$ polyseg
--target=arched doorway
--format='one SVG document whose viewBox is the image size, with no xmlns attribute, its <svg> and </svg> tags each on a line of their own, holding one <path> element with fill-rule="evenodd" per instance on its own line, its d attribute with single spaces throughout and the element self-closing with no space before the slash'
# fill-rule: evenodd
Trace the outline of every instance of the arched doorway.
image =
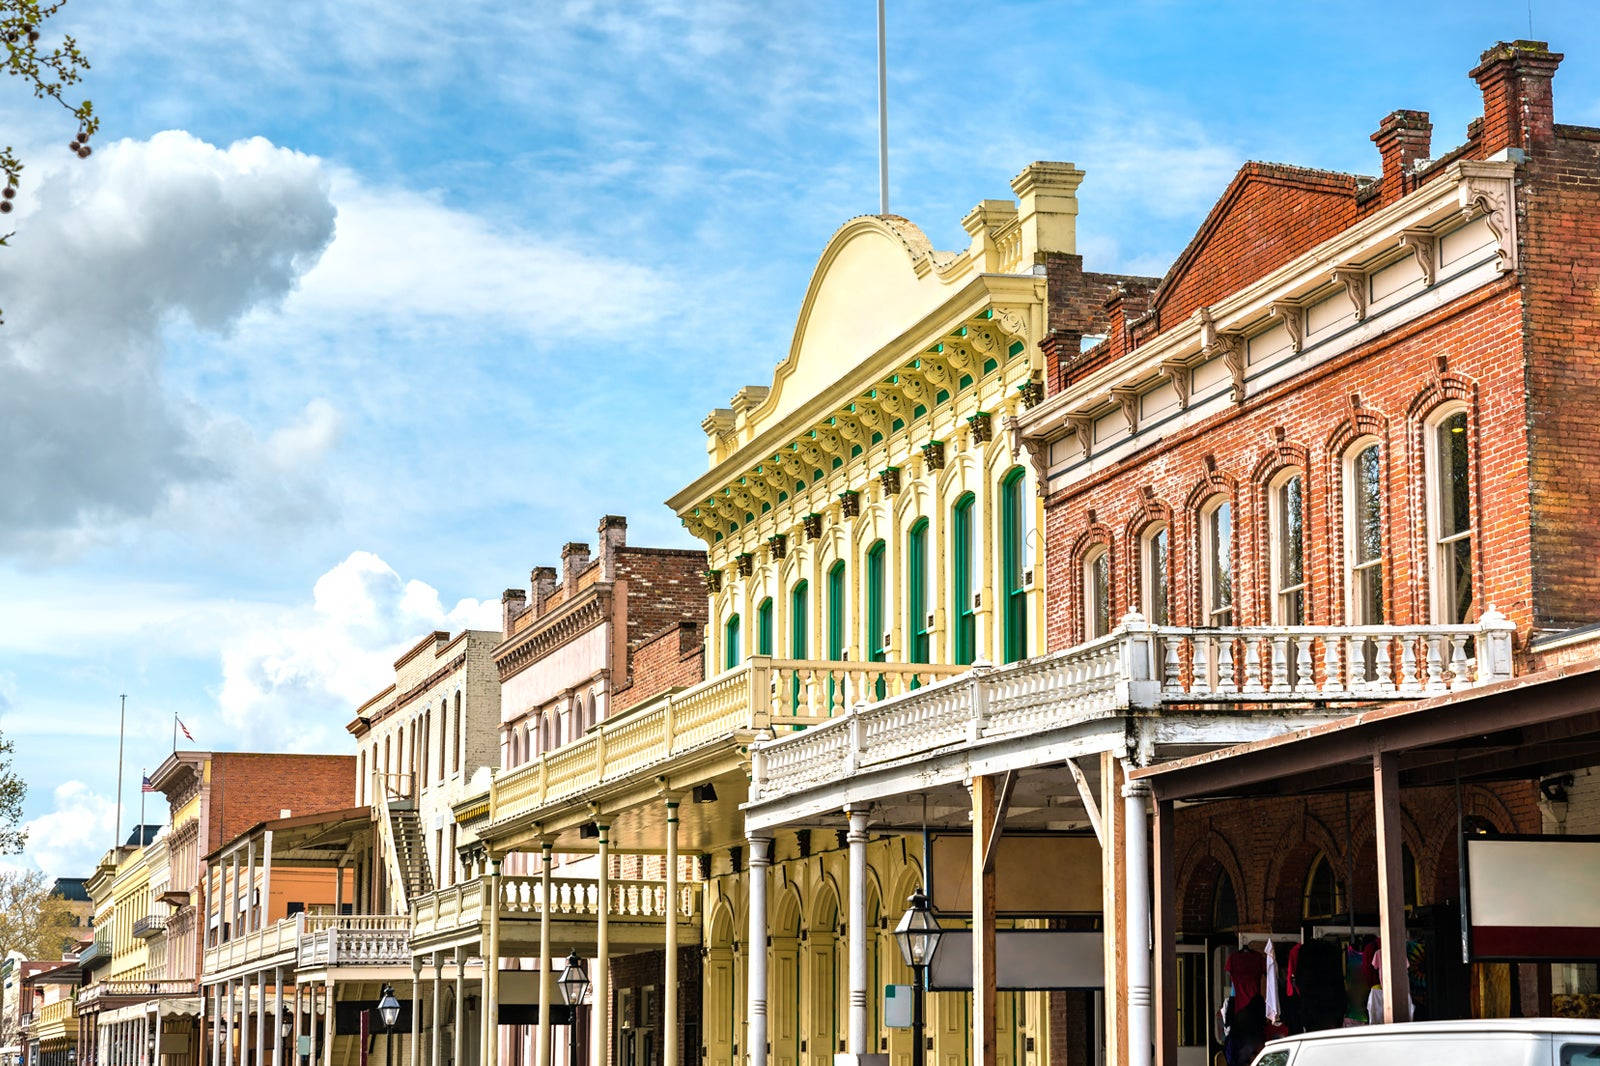
<svg viewBox="0 0 1600 1066">
<path fill-rule="evenodd" d="M 771 942 L 768 1002 L 769 1034 L 772 1066 L 803 1066 L 802 995 L 800 952 L 801 907 L 797 892 L 791 887 L 782 892 L 777 902 L 775 920 L 769 929 Z M 760 945 L 752 945 L 752 950 L 760 950 Z"/>
<path fill-rule="evenodd" d="M 745 1015 L 740 1000 L 733 939 L 734 921 L 730 908 L 723 902 L 713 913 L 703 982 L 704 1010 L 702 1028 L 707 1066 L 736 1066 L 736 1049 L 741 1042 L 740 1021 Z"/>
<path fill-rule="evenodd" d="M 837 892 L 826 883 L 818 892 L 812 906 L 806 945 L 807 988 L 806 993 L 807 1006 L 803 1037 L 807 1059 L 811 1066 L 831 1066 L 835 1052 L 843 1049 L 839 1042 L 839 1018 L 847 1008 L 847 996 L 841 995 L 848 984 L 841 984 L 839 968 L 838 924 L 839 910 Z"/>
</svg>

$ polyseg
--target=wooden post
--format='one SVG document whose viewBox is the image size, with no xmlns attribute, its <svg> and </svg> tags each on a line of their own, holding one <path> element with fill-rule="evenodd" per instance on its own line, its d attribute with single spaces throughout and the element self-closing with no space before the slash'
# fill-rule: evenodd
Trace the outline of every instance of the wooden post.
<svg viewBox="0 0 1600 1066">
<path fill-rule="evenodd" d="M 1384 1022 L 1409 1022 L 1409 982 L 1407 965 L 1403 883 L 1403 834 L 1399 793 L 1399 771 L 1396 753 L 1381 752 L 1373 758 L 1375 819 L 1379 883 L 1380 929 Z"/>
<path fill-rule="evenodd" d="M 970 782 L 972 805 L 972 912 L 973 928 L 972 943 L 973 1003 L 972 1066 L 997 1066 L 997 987 L 995 919 L 995 875 L 989 844 L 995 835 L 997 808 L 995 782 L 992 777 L 977 775 Z"/>
</svg>

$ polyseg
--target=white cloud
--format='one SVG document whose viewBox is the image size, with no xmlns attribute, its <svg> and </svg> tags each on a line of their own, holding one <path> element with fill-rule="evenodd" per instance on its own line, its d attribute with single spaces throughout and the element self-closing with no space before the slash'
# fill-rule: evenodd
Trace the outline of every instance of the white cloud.
<svg viewBox="0 0 1600 1066">
<path fill-rule="evenodd" d="M 115 800 L 96 793 L 81 781 L 69 780 L 54 789 L 52 810 L 23 824 L 29 839 L 22 857 L 51 876 L 86 876 L 109 847 L 112 839 L 115 816 Z"/>
<path fill-rule="evenodd" d="M 287 607 L 263 617 L 223 643 L 221 685 L 216 697 L 224 723 L 240 747 L 270 750 L 342 750 L 349 742 L 344 730 L 356 707 L 393 681 L 393 662 L 400 652 L 431 630 L 496 629 L 499 624 L 499 604 L 467 598 L 446 609 L 436 589 L 422 581 L 404 579 L 377 555 L 357 550 L 316 580 L 310 603 Z"/>
<path fill-rule="evenodd" d="M 157 511 L 181 488 L 248 477 L 261 466 L 262 445 L 248 426 L 208 411 L 167 387 L 165 327 L 181 320 L 206 333 L 226 335 L 247 311 L 277 304 L 316 260 L 333 233 L 334 209 L 319 161 L 255 138 L 220 149 L 180 131 L 166 131 L 143 141 L 125 140 L 105 145 L 87 162 L 41 161 L 42 180 L 25 185 L 17 236 L 0 261 L 0 293 L 4 293 L 7 325 L 0 329 L 0 446 L 11 459 L 0 472 L 0 547 L 49 552 Z"/>
</svg>

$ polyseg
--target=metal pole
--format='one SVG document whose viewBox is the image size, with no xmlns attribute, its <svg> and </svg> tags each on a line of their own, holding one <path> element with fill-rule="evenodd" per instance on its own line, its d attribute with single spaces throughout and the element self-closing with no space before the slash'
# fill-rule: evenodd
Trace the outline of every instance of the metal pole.
<svg viewBox="0 0 1600 1066">
<path fill-rule="evenodd" d="M 924 1066 L 925 1060 L 925 1002 L 925 966 L 915 966 L 913 972 L 915 986 L 913 1002 L 913 1039 L 912 1066 Z"/>
<path fill-rule="evenodd" d="M 116 824 L 114 831 L 113 849 L 120 845 L 121 841 L 122 787 L 124 751 L 125 743 L 125 724 L 126 694 L 120 695 L 121 707 L 119 725 L 119 739 L 117 779 Z"/>
<path fill-rule="evenodd" d="M 878 55 L 878 100 L 880 171 L 880 215 L 889 215 L 888 148 L 887 115 L 885 0 L 878 0 L 877 9 Z"/>
</svg>

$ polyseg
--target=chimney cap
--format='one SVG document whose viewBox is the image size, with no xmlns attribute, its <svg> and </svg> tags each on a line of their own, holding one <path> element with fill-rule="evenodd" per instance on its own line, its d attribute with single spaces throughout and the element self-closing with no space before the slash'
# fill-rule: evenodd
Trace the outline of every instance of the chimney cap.
<svg viewBox="0 0 1600 1066">
<path fill-rule="evenodd" d="M 526 601 L 527 595 L 525 590 L 518 588 L 506 588 L 502 595 L 502 602 Z"/>
</svg>

